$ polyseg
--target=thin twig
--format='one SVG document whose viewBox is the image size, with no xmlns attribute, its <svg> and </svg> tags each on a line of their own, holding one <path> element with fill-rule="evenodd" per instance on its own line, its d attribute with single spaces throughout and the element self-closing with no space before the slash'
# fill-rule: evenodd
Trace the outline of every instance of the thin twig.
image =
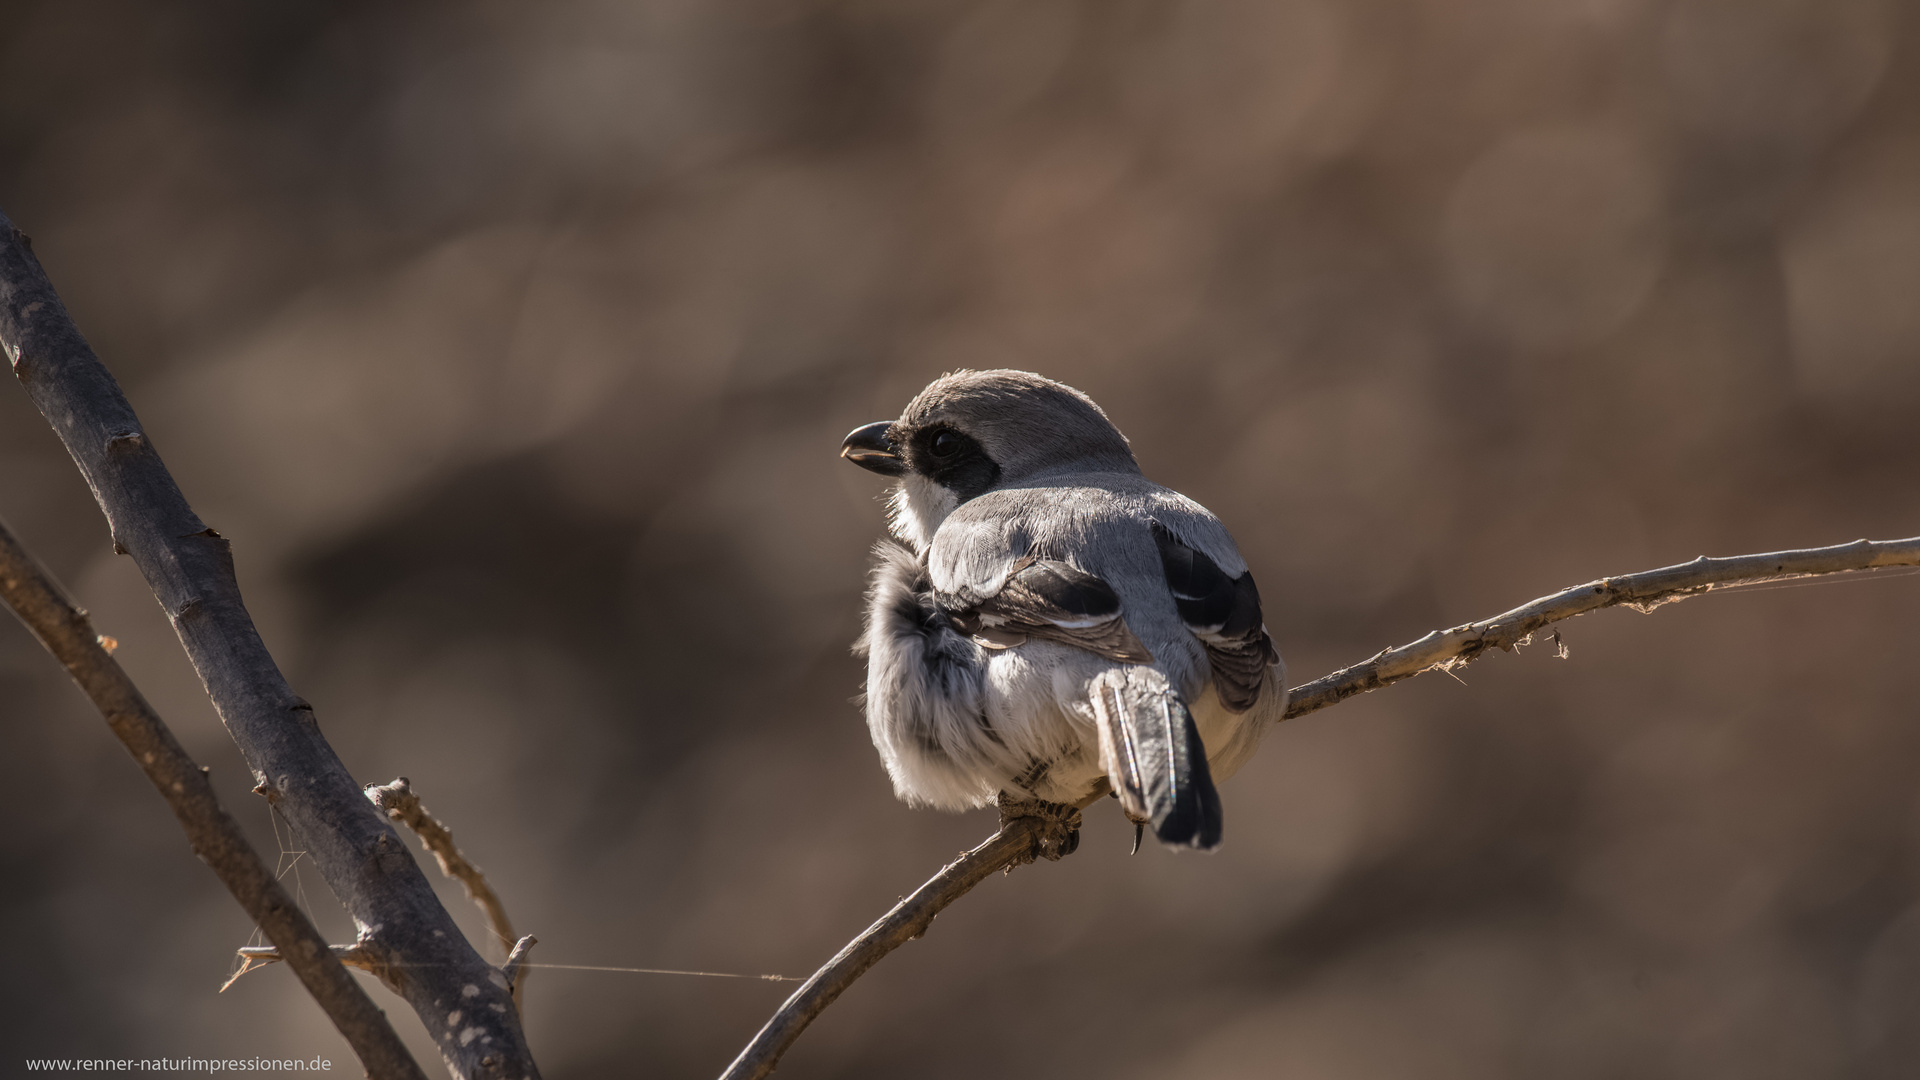
<svg viewBox="0 0 1920 1080">
<path fill-rule="evenodd" d="M 964 853 L 859 935 L 793 993 L 723 1074 L 722 1080 L 743 1080 L 768 1076 L 801 1032 L 854 981 L 897 947 L 924 934 L 938 913 L 987 878 L 1043 857 L 1058 860 L 1064 836 L 1079 825 L 1077 810 L 1069 818 L 1017 817 L 1003 821 L 999 830 L 978 846 Z"/>
<path fill-rule="evenodd" d="M 342 965 L 377 974 L 380 966 L 377 956 L 373 952 L 358 945 L 331 945 L 328 950 Z M 280 962 L 285 958 L 276 946 L 244 946 L 236 949 L 236 954 L 249 965 L 256 963 L 267 964 Z"/>
<path fill-rule="evenodd" d="M 513 947 L 517 939 L 503 905 L 486 880 L 482 871 L 465 858 L 454 842 L 450 830 L 426 810 L 405 776 L 385 785 L 369 785 L 364 790 L 367 797 L 391 819 L 400 822 L 416 833 L 425 848 L 434 855 L 443 875 L 460 882 L 469 897 L 481 911 L 489 929 L 504 955 Z"/>
<path fill-rule="evenodd" d="M 214 872 L 283 957 L 353 1049 L 371 1077 L 396 1080 L 424 1080 L 423 1073 L 381 1011 L 335 959 L 317 929 L 283 889 L 218 800 L 204 771 L 193 761 L 107 649 L 87 618 L 0 522 L 0 595 L 87 695 L 174 812 L 196 853 Z"/>
<path fill-rule="evenodd" d="M 1286 718 L 1304 715 L 1351 697 L 1432 670 L 1453 670 L 1496 648 L 1510 650 L 1547 625 L 1603 608 L 1624 605 L 1643 611 L 1726 586 L 1897 566 L 1920 565 L 1920 537 L 1723 558 L 1702 557 L 1688 563 L 1596 581 L 1546 596 L 1492 618 L 1432 634 L 1291 690 Z M 1000 831 L 946 867 L 838 953 L 787 1000 L 723 1074 L 722 1080 L 759 1080 L 771 1074 L 785 1052 L 813 1020 L 853 982 L 893 950 L 924 932 L 934 915 L 994 873 L 1032 860 L 1048 823 L 1035 817 L 1003 821 Z M 1106 794 L 1104 782 L 1081 806 Z"/>
<path fill-rule="evenodd" d="M 520 985 L 526 974 L 526 958 L 534 945 L 538 943 L 537 938 L 532 935 L 528 935 L 515 942 L 503 966 L 502 970 L 515 994 L 518 1002 Z"/>
<path fill-rule="evenodd" d="M 71 320 L 24 236 L 0 213 L 0 343 L 28 394 L 79 467 L 110 525 L 115 551 L 130 554 L 160 601 L 223 722 L 254 772 L 258 787 L 295 830 L 309 857 L 357 924 L 360 946 L 380 954 L 384 983 L 407 1000 L 431 1033 L 448 1067 L 458 1076 L 534 1080 L 539 1074 L 503 976 L 474 951 L 387 820 L 371 806 L 320 731 L 312 706 L 293 692 L 262 641 L 239 593 L 230 542 L 197 518 L 123 393 Z M 466 1018 L 456 1026 L 445 1019 L 456 1009 Z"/>
<path fill-rule="evenodd" d="M 1468 664 L 1491 649 L 1512 650 L 1545 626 L 1604 608 L 1626 605 L 1642 612 L 1728 586 L 1898 566 L 1920 565 L 1920 538 L 1876 542 L 1864 540 L 1834 546 L 1719 558 L 1701 557 L 1683 564 L 1593 581 L 1540 598 L 1496 616 L 1443 631 L 1434 631 L 1408 645 L 1387 649 L 1362 662 L 1291 690 L 1286 716 L 1288 720 L 1431 670 L 1451 670 Z"/>
<path fill-rule="evenodd" d="M 454 842 L 450 830 L 426 810 L 405 776 L 385 785 L 367 785 L 365 795 L 390 818 L 408 826 L 434 856 L 443 875 L 461 883 L 470 899 L 481 911 L 490 932 L 510 961 L 512 949 L 517 948 L 516 937 L 503 905 L 486 880 L 481 870 L 464 857 Z M 516 1008 L 524 1008 L 524 973 L 518 978 L 507 972 Z M 533 939 L 529 936 L 525 941 L 530 945 Z"/>
</svg>

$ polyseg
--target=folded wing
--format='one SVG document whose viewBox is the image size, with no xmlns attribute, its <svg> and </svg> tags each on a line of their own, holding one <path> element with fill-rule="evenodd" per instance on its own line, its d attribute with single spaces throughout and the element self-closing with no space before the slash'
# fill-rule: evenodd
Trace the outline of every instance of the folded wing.
<svg viewBox="0 0 1920 1080">
<path fill-rule="evenodd" d="M 1182 620 L 1204 646 L 1221 701 L 1233 713 L 1245 712 L 1259 700 L 1268 666 L 1278 663 L 1278 657 L 1264 626 L 1259 595 L 1250 571 L 1231 578 L 1206 554 L 1179 541 L 1172 533 L 1156 523 L 1152 528 L 1167 580 Z"/>
<path fill-rule="evenodd" d="M 1016 561 L 998 593 L 967 605 L 950 596 L 940 598 L 954 627 L 989 648 L 1007 648 L 1031 639 L 1048 640 L 1070 645 L 1119 662 L 1151 664 L 1153 657 L 1125 623 L 1118 595 L 1104 580 L 1062 561 L 1025 556 Z"/>
</svg>

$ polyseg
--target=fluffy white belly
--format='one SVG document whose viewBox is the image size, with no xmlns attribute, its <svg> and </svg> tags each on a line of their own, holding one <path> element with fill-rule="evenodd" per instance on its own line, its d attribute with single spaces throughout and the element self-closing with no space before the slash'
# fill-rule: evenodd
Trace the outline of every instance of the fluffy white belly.
<svg viewBox="0 0 1920 1080">
<path fill-rule="evenodd" d="M 1025 763 L 1004 778 L 1003 789 L 1052 802 L 1080 803 L 1107 777 L 1100 755 L 1097 721 L 1092 708 L 1091 682 L 1112 662 L 1052 643 L 1033 642 L 993 653 L 988 661 L 985 710 L 994 733 L 1009 752 L 1003 760 Z M 1210 678 L 1205 681 L 1203 692 L 1187 703 L 1208 754 L 1209 770 L 1215 780 L 1224 780 L 1244 764 L 1256 748 L 1261 722 L 1270 710 L 1259 707 L 1237 715 L 1224 707 Z"/>
</svg>

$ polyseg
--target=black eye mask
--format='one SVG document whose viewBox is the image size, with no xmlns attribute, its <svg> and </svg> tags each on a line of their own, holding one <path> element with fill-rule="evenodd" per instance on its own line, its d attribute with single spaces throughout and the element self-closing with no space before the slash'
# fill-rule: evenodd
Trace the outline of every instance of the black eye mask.
<svg viewBox="0 0 1920 1080">
<path fill-rule="evenodd" d="M 986 453 L 978 441 L 966 434 L 950 428 L 936 427 L 920 433 L 912 439 L 908 452 L 909 466 L 915 471 L 953 492 L 963 503 L 982 494 L 997 482 L 1001 473 L 1000 467 Z"/>
</svg>

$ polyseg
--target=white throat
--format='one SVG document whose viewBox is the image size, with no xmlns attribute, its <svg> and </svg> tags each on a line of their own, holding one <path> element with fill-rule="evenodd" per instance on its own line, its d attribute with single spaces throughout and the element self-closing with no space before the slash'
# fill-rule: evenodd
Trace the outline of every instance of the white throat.
<svg viewBox="0 0 1920 1080">
<path fill-rule="evenodd" d="M 957 496 L 950 490 L 921 475 L 909 474 L 902 478 L 888 503 L 889 528 L 894 535 L 911 546 L 918 555 L 925 553 L 940 525 L 959 505 Z"/>
</svg>

